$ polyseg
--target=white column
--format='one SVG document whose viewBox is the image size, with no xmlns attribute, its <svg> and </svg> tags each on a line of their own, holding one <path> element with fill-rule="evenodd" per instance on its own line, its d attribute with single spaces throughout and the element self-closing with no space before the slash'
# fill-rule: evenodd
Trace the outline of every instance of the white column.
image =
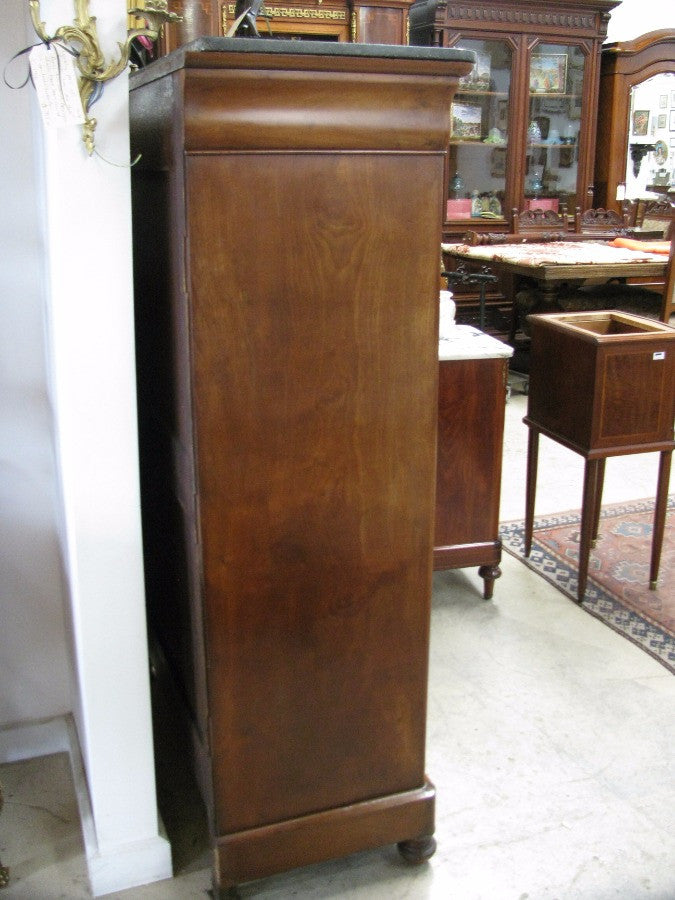
<svg viewBox="0 0 675 900">
<path fill-rule="evenodd" d="M 84 823 L 89 871 L 95 896 L 171 876 L 170 847 L 159 834 L 155 792 L 141 542 L 135 390 L 127 74 L 107 83 L 93 112 L 98 121 L 95 155 L 87 156 L 78 125 L 44 133 L 46 243 L 48 262 L 48 344 L 62 508 L 62 544 L 71 608 L 77 689 L 75 715 L 92 818 Z M 117 53 L 116 41 L 124 39 L 126 24 L 124 5 L 117 0 L 90 0 L 107 58 Z M 42 16 L 50 32 L 74 19 L 73 0 L 42 0 Z"/>
</svg>

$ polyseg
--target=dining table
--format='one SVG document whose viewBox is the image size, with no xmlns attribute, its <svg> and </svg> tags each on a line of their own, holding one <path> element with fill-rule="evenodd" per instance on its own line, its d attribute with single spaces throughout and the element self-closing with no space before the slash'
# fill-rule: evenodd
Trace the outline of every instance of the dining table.
<svg viewBox="0 0 675 900">
<path fill-rule="evenodd" d="M 590 239 L 537 242 L 519 242 L 472 246 L 464 243 L 442 243 L 443 257 L 447 266 L 449 259 L 467 266 L 487 266 L 504 280 L 510 279 L 513 293 L 518 279 L 530 279 L 537 293 L 537 304 L 530 312 L 560 312 L 561 308 L 558 298 L 563 287 L 578 286 L 589 281 L 605 282 L 614 279 L 644 279 L 658 281 L 663 280 L 666 272 L 670 242 L 661 240 L 647 241 L 616 239 L 611 241 Z"/>
</svg>

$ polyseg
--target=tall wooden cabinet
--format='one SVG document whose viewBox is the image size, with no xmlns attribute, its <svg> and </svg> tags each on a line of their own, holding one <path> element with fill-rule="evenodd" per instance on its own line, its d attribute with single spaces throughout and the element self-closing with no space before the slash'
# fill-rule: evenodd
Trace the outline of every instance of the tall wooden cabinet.
<svg viewBox="0 0 675 900">
<path fill-rule="evenodd" d="M 307 40 L 368 43 L 407 44 L 408 12 L 411 0 L 286 0 L 282 3 L 267 2 L 262 6 L 257 26 L 261 36 Z M 168 0 L 168 9 L 182 17 L 180 22 L 164 26 L 159 42 L 159 53 L 164 55 L 191 41 L 204 36 L 225 36 L 235 21 L 236 0 Z M 146 0 L 139 0 L 141 8 Z"/>
<path fill-rule="evenodd" d="M 353 851 L 398 841 L 405 857 L 421 860 L 433 853 L 434 795 L 424 765 L 437 413 L 438 258 L 449 106 L 458 77 L 470 70 L 471 54 L 443 49 L 211 38 L 186 46 L 131 77 L 132 144 L 142 159 L 132 170 L 143 510 L 149 616 L 192 715 L 198 766 L 212 828 L 216 887 L 223 891 L 233 884 Z"/>
<path fill-rule="evenodd" d="M 569 211 L 594 206 L 593 180 L 600 52 L 611 10 L 618 5 L 618 0 L 552 0 L 540 4 L 526 0 L 493 0 L 489 2 L 442 0 L 416 0 L 410 8 L 410 43 L 471 49 L 477 53 L 476 67 L 460 84 L 451 110 L 452 126 L 446 180 L 447 200 L 444 233 L 446 241 L 458 240 L 467 230 L 509 231 L 512 209 L 541 208 Z"/>
</svg>

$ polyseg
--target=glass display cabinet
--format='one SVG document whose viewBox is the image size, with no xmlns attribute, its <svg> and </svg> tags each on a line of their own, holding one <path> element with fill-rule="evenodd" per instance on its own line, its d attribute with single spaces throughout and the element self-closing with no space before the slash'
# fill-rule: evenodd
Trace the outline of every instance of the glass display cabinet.
<svg viewBox="0 0 675 900">
<path fill-rule="evenodd" d="M 457 4 L 444 0 L 414 0 L 409 13 L 411 43 L 466 48 L 474 51 L 478 57 L 473 72 L 461 81 L 451 109 L 451 137 L 448 157 L 446 214 L 444 226 L 444 241 L 458 241 L 466 231 L 510 231 L 512 209 L 538 208 L 567 211 L 571 219 L 576 207 L 594 207 L 593 182 L 600 55 L 611 9 L 618 5 L 617 0 L 578 0 L 565 4 L 536 5 L 526 0 L 494 0 L 486 5 L 476 2 Z"/>
</svg>

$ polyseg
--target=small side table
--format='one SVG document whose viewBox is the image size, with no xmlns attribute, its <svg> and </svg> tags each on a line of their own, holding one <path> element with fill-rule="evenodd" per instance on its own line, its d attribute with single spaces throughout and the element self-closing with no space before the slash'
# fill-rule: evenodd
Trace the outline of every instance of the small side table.
<svg viewBox="0 0 675 900">
<path fill-rule="evenodd" d="M 607 457 L 646 452 L 660 452 L 650 571 L 650 588 L 656 588 L 664 530 L 672 452 L 674 447 L 673 424 L 675 417 L 675 329 L 658 321 L 612 311 L 528 316 L 532 331 L 528 411 L 524 421 L 529 429 L 526 497 L 525 556 L 531 552 L 537 474 L 539 434 L 543 434 L 585 457 L 579 557 L 578 602 L 582 603 L 586 590 L 590 550 L 598 532 L 605 464 Z"/>
<path fill-rule="evenodd" d="M 439 340 L 439 380 L 436 502 L 433 562 L 434 571 L 477 565 L 484 584 L 483 596 L 487 600 L 492 599 L 494 582 L 500 574 L 501 548 L 498 532 L 504 422 L 509 358 L 514 351 L 511 347 L 471 326 L 457 324 L 446 339 Z"/>
</svg>

